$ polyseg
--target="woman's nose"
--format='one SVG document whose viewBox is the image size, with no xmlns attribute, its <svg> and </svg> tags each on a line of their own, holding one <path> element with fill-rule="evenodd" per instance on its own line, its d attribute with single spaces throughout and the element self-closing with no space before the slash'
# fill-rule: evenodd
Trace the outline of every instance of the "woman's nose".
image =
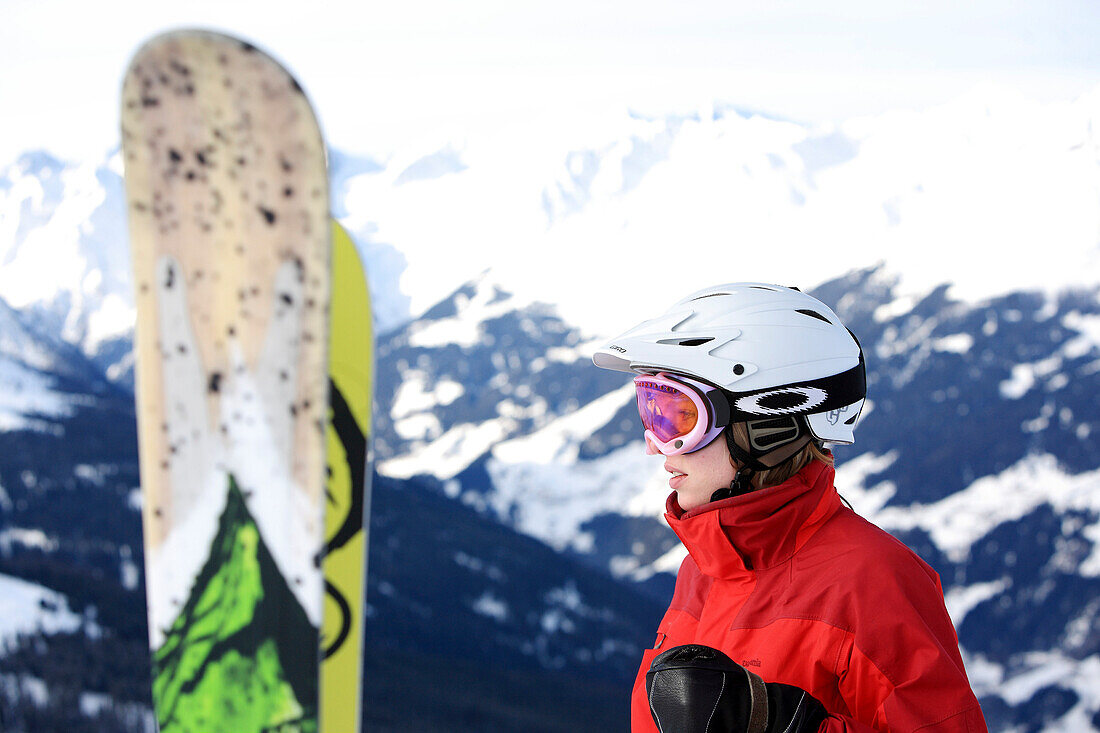
<svg viewBox="0 0 1100 733">
<path fill-rule="evenodd" d="M 660 452 L 647 434 L 645 438 L 646 446 L 646 455 L 655 455 L 660 453 Z"/>
</svg>

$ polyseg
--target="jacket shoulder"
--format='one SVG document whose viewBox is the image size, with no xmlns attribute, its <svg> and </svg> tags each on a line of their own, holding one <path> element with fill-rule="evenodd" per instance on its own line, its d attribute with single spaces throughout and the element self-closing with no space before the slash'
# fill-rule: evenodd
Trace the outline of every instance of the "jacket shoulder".
<svg viewBox="0 0 1100 733">
<path fill-rule="evenodd" d="M 923 586 L 930 584 L 942 599 L 939 575 L 918 554 L 894 536 L 847 508 L 843 506 L 810 540 L 799 554 L 806 564 L 830 563 L 829 575 L 836 579 L 849 578 L 867 586 L 874 582 L 883 583 L 887 589 L 897 584 Z"/>
<path fill-rule="evenodd" d="M 864 644 L 876 646 L 875 640 L 895 636 L 898 629 L 934 627 L 938 636 L 954 638 L 954 631 L 946 612 L 941 585 L 935 571 L 907 546 L 880 528 L 846 508 L 842 508 L 819 528 L 788 562 L 760 574 L 759 601 L 743 611 L 742 621 L 751 625 L 766 624 L 778 618 L 796 618 L 817 621 L 850 633 Z"/>
<path fill-rule="evenodd" d="M 796 555 L 793 575 L 809 592 L 801 597 L 810 600 L 819 616 L 852 633 L 854 643 L 889 677 L 896 679 L 903 676 L 896 671 L 904 665 L 900 646 L 912 654 L 922 648 L 931 648 L 961 668 L 955 631 L 945 606 L 939 575 L 912 550 L 895 537 L 845 507 L 807 544 L 801 558 Z"/>
</svg>

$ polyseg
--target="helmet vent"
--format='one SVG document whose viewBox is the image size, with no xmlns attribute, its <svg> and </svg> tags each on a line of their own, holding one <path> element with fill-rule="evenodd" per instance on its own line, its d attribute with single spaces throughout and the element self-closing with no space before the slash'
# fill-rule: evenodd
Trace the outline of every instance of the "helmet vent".
<svg viewBox="0 0 1100 733">
<path fill-rule="evenodd" d="M 796 313 L 797 312 L 802 314 L 819 320 L 832 325 L 828 318 L 817 312 L 809 309 L 797 309 Z"/>
<path fill-rule="evenodd" d="M 692 346 L 699 346 L 710 342 L 715 339 L 712 337 L 702 337 L 700 338 L 676 339 L 666 339 L 656 342 L 663 345 Z"/>
<path fill-rule="evenodd" d="M 692 302 L 703 299 L 713 297 L 717 297 L 730 295 L 731 293 L 724 291 L 709 293 L 692 299 L 687 302 Z"/>
</svg>

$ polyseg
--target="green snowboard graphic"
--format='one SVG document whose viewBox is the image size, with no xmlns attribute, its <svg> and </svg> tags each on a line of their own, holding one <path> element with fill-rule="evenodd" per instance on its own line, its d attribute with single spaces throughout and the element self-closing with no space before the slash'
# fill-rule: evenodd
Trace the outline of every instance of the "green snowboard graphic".
<svg viewBox="0 0 1100 733">
<path fill-rule="evenodd" d="M 161 733 L 172 731 L 248 730 L 316 732 L 317 726 L 316 628 L 312 626 L 275 564 L 235 482 L 230 475 L 227 500 L 208 559 L 196 581 L 195 590 L 154 657 L 156 672 L 154 689 Z"/>
</svg>

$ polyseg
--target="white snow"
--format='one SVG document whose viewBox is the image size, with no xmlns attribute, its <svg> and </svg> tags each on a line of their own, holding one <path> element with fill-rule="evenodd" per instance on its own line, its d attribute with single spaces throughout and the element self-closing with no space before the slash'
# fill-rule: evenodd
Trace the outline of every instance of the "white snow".
<svg viewBox="0 0 1100 733">
<path fill-rule="evenodd" d="M 973 347 L 973 338 L 970 334 L 964 333 L 958 333 L 936 339 L 933 343 L 933 349 L 937 351 L 965 354 Z"/>
<path fill-rule="evenodd" d="M 480 326 L 485 321 L 508 313 L 517 308 L 517 300 L 509 297 L 499 298 L 491 281 L 481 277 L 476 284 L 476 291 L 472 298 L 460 293 L 455 296 L 457 315 L 437 320 L 422 322 L 414 322 L 409 328 L 409 345 L 413 347 L 428 348 L 445 345 L 474 346 L 484 341 Z"/>
<path fill-rule="evenodd" d="M 87 351 L 94 352 L 97 345 L 111 338 L 124 334 L 130 333 L 133 329 L 136 317 L 136 310 L 128 299 L 117 293 L 109 293 L 99 301 L 99 307 L 88 315 L 87 332 L 85 343 Z"/>
<path fill-rule="evenodd" d="M 442 425 L 437 416 L 431 413 L 422 413 L 394 419 L 394 430 L 402 439 L 416 441 L 427 441 L 436 439 L 443 433 Z"/>
<path fill-rule="evenodd" d="M 956 628 L 962 624 L 968 612 L 984 601 L 996 596 L 1003 592 L 1011 585 L 1011 580 L 1007 579 L 978 583 L 968 586 L 959 586 L 949 589 L 945 594 L 945 603 L 949 614 Z"/>
<path fill-rule="evenodd" d="M 811 285 L 854 268 L 885 262 L 889 271 L 901 274 L 900 293 L 916 293 L 950 280 L 954 296 L 973 301 L 1018 288 L 1048 290 L 1100 281 L 1095 224 L 1100 217 L 1100 181 L 1089 125 L 1100 116 L 1100 88 L 1070 103 L 1042 103 L 990 86 L 934 108 L 852 119 L 837 126 L 816 126 L 733 114 L 715 115 L 713 106 L 688 108 L 680 115 L 606 117 L 586 127 L 546 121 L 512 129 L 471 131 L 457 144 L 466 169 L 411 186 L 394 186 L 394 176 L 427 149 L 392 162 L 386 172 L 353 180 L 348 200 L 351 217 L 376 224 L 378 237 L 405 252 L 410 266 L 401 279 L 415 313 L 491 265 L 509 291 L 558 306 L 568 320 L 595 334 L 611 336 L 684 294 L 633 285 L 651 281 L 654 266 L 681 250 L 708 264 L 707 276 L 716 282 L 749 278 Z M 419 335 L 425 343 L 466 342 L 475 333 L 454 323 L 451 336 L 436 330 Z M 985 243 L 994 241 L 1002 252 L 1045 252 L 1021 267 L 1017 256 L 989 257 Z M 912 302 L 900 298 L 888 313 L 904 313 Z M 445 149 L 447 142 L 436 140 L 431 150 Z M 460 242 L 463 246 L 439 247 L 438 242 Z"/>
<path fill-rule="evenodd" d="M 652 564 L 652 570 L 654 573 L 659 572 L 674 574 L 678 572 L 681 565 L 688 554 L 686 547 L 682 543 L 676 545 L 672 548 L 660 558 Z M 638 580 L 646 579 L 643 577 Z"/>
<path fill-rule="evenodd" d="M 407 417 L 435 407 L 449 405 L 464 394 L 465 388 L 461 383 L 447 378 L 437 379 L 428 390 L 429 379 L 426 372 L 416 369 L 406 369 L 401 372 L 401 382 L 394 397 L 391 414 L 395 420 Z"/>
<path fill-rule="evenodd" d="M 999 391 L 1002 397 L 1009 399 L 1019 399 L 1033 388 L 1035 380 L 1035 369 L 1033 364 L 1017 364 L 1012 367 L 1011 377 L 1007 380 L 1002 381 L 999 385 Z"/>
<path fill-rule="evenodd" d="M 587 520 L 604 513 L 659 517 L 663 512 L 665 499 L 670 491 L 661 461 L 645 453 L 644 443 L 639 439 L 595 460 L 577 460 L 580 443 L 594 430 L 608 421 L 627 402 L 633 400 L 633 386 L 628 384 L 571 414 L 550 422 L 539 431 L 495 445 L 487 466 L 495 490 L 487 501 L 499 516 L 509 518 L 520 531 L 535 536 L 559 550 L 569 547 L 581 552 L 588 550 L 591 539 L 580 529 Z"/>
<path fill-rule="evenodd" d="M 6 674 L 0 674 L 0 691 L 10 699 L 25 699 L 30 701 L 38 707 L 41 708 L 47 705 L 50 697 L 48 687 L 43 679 L 27 674 Z"/>
<path fill-rule="evenodd" d="M 50 165 L 60 165 L 59 174 L 40 178 L 36 171 L 15 162 L 0 172 L 0 180 L 7 178 L 12 186 L 0 186 L 0 297 L 16 309 L 37 302 L 49 302 L 60 295 L 70 297 L 70 311 L 61 335 L 91 354 L 103 340 L 127 333 L 133 327 L 133 300 L 120 178 L 106 171 L 107 159 L 44 163 L 44 155 L 32 154 L 29 162 L 44 165 L 42 171 L 51 171 Z"/>
<path fill-rule="evenodd" d="M 878 474 L 888 469 L 897 459 L 899 454 L 895 449 L 884 455 L 865 453 L 849 460 L 837 460 L 834 484 L 841 495 L 850 502 L 854 510 L 859 514 L 866 517 L 872 517 L 896 494 L 896 487 L 892 482 L 883 481 L 870 487 L 866 487 L 866 479 L 871 474 Z"/>
<path fill-rule="evenodd" d="M 509 607 L 507 602 L 497 596 L 490 591 L 487 591 L 472 603 L 471 607 L 475 612 L 487 617 L 492 618 L 499 622 L 506 621 L 509 616 Z"/>
<path fill-rule="evenodd" d="M 62 594 L 31 582 L 0 574 L 0 649 L 20 634 L 71 632 L 81 628 L 83 618 L 69 609 L 67 598 Z"/>
<path fill-rule="evenodd" d="M 55 551 L 58 547 L 57 540 L 49 536 L 39 529 L 33 529 L 14 527 L 7 527 L 0 531 L 0 548 L 5 553 L 9 553 L 13 544 L 19 544 L 27 548 L 33 548 L 47 552 Z"/>
<path fill-rule="evenodd" d="M 1086 538 L 1092 541 L 1093 545 L 1092 553 L 1079 565 L 1078 572 L 1082 575 L 1088 577 L 1100 577 L 1100 523 L 1096 523 L 1085 528 L 1082 531 Z"/>
<path fill-rule="evenodd" d="M 114 702 L 112 698 L 108 695 L 103 693 L 84 692 L 79 696 L 78 706 L 82 714 L 87 717 L 95 717 L 103 711 L 112 709 Z"/>
<path fill-rule="evenodd" d="M 539 403 L 525 410 L 507 402 L 501 404 L 501 417 L 476 424 L 458 424 L 431 443 L 413 448 L 409 453 L 382 462 L 378 470 L 387 475 L 404 478 L 427 471 L 446 482 L 487 452 L 492 452 L 486 464 L 494 487 L 488 496 L 463 495 L 461 500 L 509 519 L 520 531 L 536 537 L 559 549 L 570 547 L 581 552 L 588 550 L 593 538 L 580 530 L 585 522 L 601 513 L 610 512 L 640 516 L 661 514 L 669 489 L 659 461 L 646 455 L 641 439 L 593 461 L 578 461 L 579 445 L 635 398 L 630 383 L 577 410 L 544 423 L 529 434 L 511 437 L 519 417 L 541 414 Z M 651 568 L 630 568 L 631 574 L 645 576 L 654 572 Z M 457 495 L 457 486 L 450 493 Z"/>
<path fill-rule="evenodd" d="M 54 390 L 54 379 L 48 375 L 24 367 L 3 357 L 0 351 L 0 431 L 30 428 L 35 429 L 42 421 L 27 416 L 31 415 L 50 418 L 69 417 L 73 412 L 72 399 Z"/>
<path fill-rule="evenodd" d="M 0 190 L 0 206 L 6 211 L 40 211 L 45 218 L 44 224 L 29 230 L 21 243 L 16 237 L 23 217 L 17 215 L 0 218 L 4 225 L 0 232 L 0 260 L 6 264 L 0 271 L 0 292 L 9 304 L 17 308 L 40 299 L 49 299 L 67 284 L 76 291 L 81 291 L 86 274 L 87 263 L 79 250 L 80 227 L 103 201 L 106 194 L 95 178 L 95 164 L 64 168 L 61 175 L 66 195 L 59 201 L 51 201 L 41 181 L 35 176 L 25 174 L 14 165 L 5 171 L 13 180 L 9 190 Z M 56 209 L 49 211 L 50 205 L 56 205 Z"/>
<path fill-rule="evenodd" d="M 873 314 L 873 319 L 877 322 L 885 322 L 910 312 L 919 300 L 918 296 L 912 294 L 896 296 L 895 299 L 877 308 Z"/>
<path fill-rule="evenodd" d="M 124 588 L 131 591 L 137 589 L 141 576 L 141 572 L 134 560 L 131 548 L 127 545 L 121 545 L 119 549 L 120 565 L 119 569 L 120 575 L 120 580 Z"/>
<path fill-rule="evenodd" d="M 414 449 L 404 455 L 379 462 L 378 469 L 381 474 L 397 478 L 409 478 L 417 474 L 430 473 L 442 479 L 452 478 L 466 468 L 514 429 L 514 421 L 507 418 L 498 418 L 484 421 L 476 424 L 464 423 L 456 425 L 432 442 Z"/>
<path fill-rule="evenodd" d="M 550 634 L 565 633 L 572 633 L 575 629 L 575 625 L 569 617 L 559 609 L 554 609 L 544 612 L 540 620 L 540 626 L 544 633 Z"/>
<path fill-rule="evenodd" d="M 1002 697 L 1011 704 L 1019 704 L 1028 700 L 1041 688 L 1054 684 L 1058 684 L 1075 690 L 1084 698 L 1087 706 L 1095 709 L 1100 699 L 1100 675 L 1100 656 L 1095 655 L 1080 661 L 1069 658 L 1056 651 L 1049 652 L 1036 652 L 1026 656 L 1030 669 L 1024 672 L 1005 679 L 1000 687 Z"/>
<path fill-rule="evenodd" d="M 1079 334 L 1062 345 L 1060 353 L 1068 359 L 1076 359 L 1087 355 L 1091 352 L 1100 347 L 1100 315 L 1094 314 L 1083 315 L 1076 311 L 1071 311 L 1065 315 L 1061 324 Z"/>
<path fill-rule="evenodd" d="M 504 463 L 531 463 L 554 464 L 575 462 L 580 444 L 608 421 L 609 416 L 614 414 L 624 404 L 634 399 L 634 385 L 628 381 L 622 387 L 607 394 L 571 413 L 565 415 L 533 434 L 504 442 L 494 447 L 493 456 Z"/>
<path fill-rule="evenodd" d="M 1062 368 L 1063 362 L 1062 356 L 1058 353 L 1037 362 L 1019 364 L 1013 365 L 1011 378 L 1001 382 L 999 386 L 1000 395 L 1009 399 L 1018 399 L 1032 389 L 1038 380 L 1049 378 Z"/>
<path fill-rule="evenodd" d="M 965 489 L 935 503 L 888 507 L 864 513 L 870 520 L 887 530 L 920 528 L 928 532 L 935 544 L 953 561 L 960 562 L 967 558 L 972 545 L 1001 523 L 1018 520 L 1046 502 L 1057 511 L 1085 510 L 1100 514 L 1100 469 L 1069 475 L 1058 464 L 1057 460 L 1047 453 L 1027 456 L 999 474 L 980 478 Z"/>
<path fill-rule="evenodd" d="M 1073 691 L 1079 699 L 1068 712 L 1044 726 L 1043 731 L 1051 733 L 1076 733 L 1093 729 L 1091 718 L 1100 705 L 1100 655 L 1093 655 L 1082 660 L 1073 659 L 1056 650 L 1026 653 L 1013 658 L 1010 673 L 1004 666 L 978 655 L 964 655 L 968 677 L 977 696 L 997 695 L 1013 706 L 1025 703 L 1043 688 L 1054 685 Z"/>
<path fill-rule="evenodd" d="M 95 466 L 88 464 L 78 464 L 74 469 L 74 475 L 99 487 L 104 486 L 109 467 L 105 466 Z"/>
<path fill-rule="evenodd" d="M 545 351 L 545 359 L 550 362 L 565 363 L 573 363 L 579 361 L 587 361 L 591 359 L 592 355 L 602 343 L 602 340 L 594 340 L 571 347 L 553 347 Z"/>
</svg>

